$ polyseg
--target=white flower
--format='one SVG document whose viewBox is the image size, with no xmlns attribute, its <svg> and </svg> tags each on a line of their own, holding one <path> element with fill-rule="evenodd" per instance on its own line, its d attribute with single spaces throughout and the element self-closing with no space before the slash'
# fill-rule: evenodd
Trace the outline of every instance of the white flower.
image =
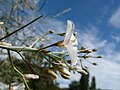
<svg viewBox="0 0 120 90">
<path fill-rule="evenodd" d="M 5 23 L 0 21 L 0 25 L 3 24 Z"/>
<path fill-rule="evenodd" d="M 39 76 L 34 74 L 24 74 L 25 78 L 30 79 L 39 79 Z"/>
<path fill-rule="evenodd" d="M 71 65 L 76 65 L 78 60 L 78 56 L 77 51 L 78 51 L 77 47 L 78 43 L 76 38 L 74 34 L 73 35 L 73 31 L 75 27 L 74 23 L 72 21 L 68 20 L 67 23 L 67 30 L 65 35 L 65 39 L 64 39 L 63 43 L 65 46 L 71 59 Z"/>
<path fill-rule="evenodd" d="M 10 87 L 10 90 L 25 90 L 25 86 L 24 83 L 11 83 L 11 85 L 3 84 L 5 83 L 0 83 L 0 90 L 8 90 Z"/>
</svg>

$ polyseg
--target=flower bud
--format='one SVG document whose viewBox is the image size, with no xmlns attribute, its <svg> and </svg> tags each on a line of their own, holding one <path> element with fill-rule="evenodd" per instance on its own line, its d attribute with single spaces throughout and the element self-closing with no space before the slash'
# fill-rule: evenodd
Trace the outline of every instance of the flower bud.
<svg viewBox="0 0 120 90">
<path fill-rule="evenodd" d="M 34 74 L 24 74 L 25 78 L 28 79 L 39 79 L 39 76 Z"/>
<path fill-rule="evenodd" d="M 51 63 L 54 65 L 52 66 L 57 66 L 58 67 L 59 66 L 66 67 L 66 64 L 63 63 L 59 60 L 55 60 L 55 63 Z"/>
<path fill-rule="evenodd" d="M 76 70 L 78 73 L 87 75 L 89 74 L 85 71 L 81 69 L 82 70 Z"/>
<path fill-rule="evenodd" d="M 79 66 L 77 65 L 72 67 L 71 68 L 71 69 L 77 71 L 79 73 L 87 75 L 88 73 Z"/>
<path fill-rule="evenodd" d="M 84 50 L 80 50 L 80 53 L 90 53 L 94 51 L 87 49 L 86 49 Z"/>
<path fill-rule="evenodd" d="M 65 36 L 65 33 L 60 33 L 56 35 L 62 36 Z"/>
<path fill-rule="evenodd" d="M 96 66 L 97 65 L 99 65 L 97 63 L 93 62 L 91 63 Z"/>
<path fill-rule="evenodd" d="M 49 33 L 52 34 L 56 31 L 53 30 L 49 30 Z"/>
<path fill-rule="evenodd" d="M 63 66 L 57 63 L 52 63 L 53 68 L 59 70 L 57 69 L 62 69 L 63 67 Z"/>
<path fill-rule="evenodd" d="M 63 77 L 65 79 L 69 79 L 71 77 L 60 72 L 61 77 Z"/>
<path fill-rule="evenodd" d="M 84 59 L 92 57 L 93 56 L 87 56 L 86 55 L 82 56 Z"/>
<path fill-rule="evenodd" d="M 65 68 L 61 68 L 63 69 L 59 69 L 58 71 L 63 74 L 69 76 L 72 74 Z"/>
<path fill-rule="evenodd" d="M 0 21 L 0 25 L 3 24 L 5 23 Z"/>
<path fill-rule="evenodd" d="M 103 56 L 98 56 L 95 58 L 103 58 Z"/>
<path fill-rule="evenodd" d="M 56 46 L 60 47 L 64 46 L 63 41 L 60 41 L 54 44 L 54 46 Z"/>
<path fill-rule="evenodd" d="M 53 79 L 57 79 L 58 77 L 56 73 L 50 69 L 46 68 L 43 69 L 45 70 L 43 70 L 45 74 L 53 78 Z"/>
<path fill-rule="evenodd" d="M 66 64 L 62 63 L 60 63 L 61 66 L 66 67 Z"/>
<path fill-rule="evenodd" d="M 98 51 L 99 50 L 95 48 L 91 50 L 93 51 L 94 52 Z"/>
</svg>

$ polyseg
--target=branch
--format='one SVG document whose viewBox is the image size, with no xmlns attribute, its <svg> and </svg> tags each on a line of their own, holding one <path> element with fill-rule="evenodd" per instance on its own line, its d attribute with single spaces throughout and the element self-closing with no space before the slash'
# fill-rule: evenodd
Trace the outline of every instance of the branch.
<svg viewBox="0 0 120 90">
<path fill-rule="evenodd" d="M 1 38 L 0 37 L 0 41 L 8 37 L 21 30 L 31 24 L 44 16 L 45 15 L 42 15 L 38 17 L 31 21 L 25 25 L 12 32 L 5 36 Z"/>
<path fill-rule="evenodd" d="M 37 51 L 39 49 L 29 47 L 23 46 L 10 46 L 0 45 L 0 48 L 6 49 L 14 51 Z"/>
<path fill-rule="evenodd" d="M 9 59 L 12 65 L 12 66 L 16 72 L 20 74 L 21 75 L 26 86 L 28 90 L 31 90 L 28 85 L 26 80 L 23 74 L 15 67 L 11 58 L 11 55 L 9 50 L 7 50 L 8 52 Z"/>
</svg>

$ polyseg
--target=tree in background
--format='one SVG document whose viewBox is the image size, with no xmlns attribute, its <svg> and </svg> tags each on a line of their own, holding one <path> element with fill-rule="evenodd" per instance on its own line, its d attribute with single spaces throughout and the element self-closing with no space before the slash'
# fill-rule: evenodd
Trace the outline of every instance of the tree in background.
<svg viewBox="0 0 120 90">
<path fill-rule="evenodd" d="M 80 83 L 79 90 L 88 90 L 89 88 L 89 72 L 88 75 L 82 75 L 80 81 Z"/>
<path fill-rule="evenodd" d="M 94 76 L 92 78 L 90 86 L 89 83 L 89 77 L 90 75 L 89 74 L 87 75 L 82 74 L 79 82 L 75 81 L 71 82 L 71 85 L 70 83 L 69 88 L 63 90 L 98 90 L 96 87 L 96 80 Z M 99 90 L 101 90 L 100 88 Z M 87 70 L 87 72 L 88 72 L 88 71 Z"/>
<path fill-rule="evenodd" d="M 96 81 L 95 77 L 92 77 L 91 86 L 90 85 L 90 90 L 96 90 Z"/>
<path fill-rule="evenodd" d="M 80 90 L 79 87 L 80 83 L 76 81 L 72 81 L 74 82 L 71 82 L 70 86 L 69 84 L 69 89 L 67 90 Z"/>
</svg>

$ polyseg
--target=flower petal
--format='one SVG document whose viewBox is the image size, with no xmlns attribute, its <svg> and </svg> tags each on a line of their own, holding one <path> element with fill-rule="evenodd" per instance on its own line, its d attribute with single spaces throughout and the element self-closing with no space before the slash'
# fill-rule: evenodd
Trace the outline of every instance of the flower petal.
<svg viewBox="0 0 120 90">
<path fill-rule="evenodd" d="M 77 46 L 78 44 L 77 38 L 72 34 L 70 41 L 71 42 L 73 46 Z"/>
<path fill-rule="evenodd" d="M 64 45 L 68 44 L 70 40 L 73 33 L 73 31 L 75 27 L 74 23 L 72 21 L 68 20 L 67 21 L 67 30 L 65 36 L 64 43 L 63 41 Z"/>
<path fill-rule="evenodd" d="M 34 74 L 25 74 L 24 76 L 28 79 L 39 79 L 39 76 Z"/>
<path fill-rule="evenodd" d="M 74 48 L 70 42 L 69 44 L 68 44 L 65 46 L 67 49 L 69 55 L 71 59 L 71 65 L 76 65 L 77 63 L 78 57 L 77 53 L 77 49 L 75 47 Z"/>
<path fill-rule="evenodd" d="M 25 90 L 25 87 L 24 83 L 12 83 L 12 86 L 13 90 Z"/>
</svg>

